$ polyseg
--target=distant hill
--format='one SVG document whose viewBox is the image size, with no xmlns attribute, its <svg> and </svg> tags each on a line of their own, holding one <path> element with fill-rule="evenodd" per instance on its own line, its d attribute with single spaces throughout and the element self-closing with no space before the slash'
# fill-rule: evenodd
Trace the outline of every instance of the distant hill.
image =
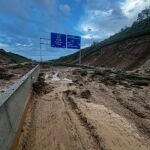
<svg viewBox="0 0 150 150">
<path fill-rule="evenodd" d="M 144 10 L 140 13 L 138 15 L 137 21 L 134 22 L 131 27 L 126 27 L 119 32 L 105 40 L 99 43 L 94 44 L 89 47 L 86 48 L 81 50 L 82 56 L 82 63 L 86 65 L 112 67 L 130 69 L 138 68 L 139 67 L 145 63 L 150 60 L 150 8 Z M 76 53 L 54 60 L 54 62 L 63 63 L 77 64 L 79 60 L 79 52 L 76 52 Z"/>
<path fill-rule="evenodd" d="M 31 60 L 27 58 L 17 54 L 11 52 L 7 52 L 3 49 L 0 49 L 0 64 L 3 63 L 7 64 L 8 63 L 20 63 L 27 62 L 31 61 Z"/>
</svg>

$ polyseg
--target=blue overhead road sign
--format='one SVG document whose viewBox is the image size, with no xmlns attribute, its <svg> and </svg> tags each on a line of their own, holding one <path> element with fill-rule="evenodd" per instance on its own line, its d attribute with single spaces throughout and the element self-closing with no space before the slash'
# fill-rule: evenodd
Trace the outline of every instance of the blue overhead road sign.
<svg viewBox="0 0 150 150">
<path fill-rule="evenodd" d="M 51 47 L 62 48 L 76 49 L 80 49 L 81 45 L 81 37 L 79 36 L 69 35 L 57 33 L 51 33 Z"/>
<path fill-rule="evenodd" d="M 81 37 L 79 36 L 67 35 L 67 48 L 74 49 L 80 49 L 81 45 Z"/>
<path fill-rule="evenodd" d="M 51 47 L 62 48 L 66 48 L 66 35 L 64 34 L 55 33 L 51 33 Z"/>
</svg>

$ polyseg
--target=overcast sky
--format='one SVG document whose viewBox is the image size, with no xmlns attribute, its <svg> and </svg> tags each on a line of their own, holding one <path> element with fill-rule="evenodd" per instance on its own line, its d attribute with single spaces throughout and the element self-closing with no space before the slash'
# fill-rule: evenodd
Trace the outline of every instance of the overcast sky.
<svg viewBox="0 0 150 150">
<path fill-rule="evenodd" d="M 94 41 L 100 41 L 119 31 L 123 27 L 130 25 L 136 18 L 138 13 L 142 10 L 150 5 L 150 0 L 0 0 L 0 47 L 5 49 L 16 53 L 21 54 L 30 58 L 38 60 L 39 58 L 39 38 L 41 37 L 50 38 L 50 32 L 57 32 L 68 34 L 82 36 L 82 48 L 87 46 L 91 44 L 91 40 L 90 35 L 92 35 Z M 73 53 L 78 50 L 66 49 L 60 49 L 52 48 L 49 46 L 42 46 L 42 51 L 43 59 L 47 60 L 57 58 L 61 56 Z M 92 29 L 89 34 L 88 28 Z"/>
</svg>

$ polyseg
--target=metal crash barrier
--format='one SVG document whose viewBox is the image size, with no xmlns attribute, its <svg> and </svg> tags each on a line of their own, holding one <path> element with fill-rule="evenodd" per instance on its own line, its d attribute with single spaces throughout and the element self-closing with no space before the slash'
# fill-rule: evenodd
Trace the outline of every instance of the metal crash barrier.
<svg viewBox="0 0 150 150">
<path fill-rule="evenodd" d="M 26 100 L 28 97 L 30 93 L 32 88 L 32 84 L 37 80 L 40 70 L 40 66 L 38 65 L 35 67 L 26 74 L 20 79 L 18 80 L 12 85 L 8 88 L 8 90 L 3 93 L 0 93 L 0 149 L 2 150 L 6 150 L 10 149 L 10 147 L 18 129 L 19 125 L 25 109 L 26 107 Z"/>
</svg>

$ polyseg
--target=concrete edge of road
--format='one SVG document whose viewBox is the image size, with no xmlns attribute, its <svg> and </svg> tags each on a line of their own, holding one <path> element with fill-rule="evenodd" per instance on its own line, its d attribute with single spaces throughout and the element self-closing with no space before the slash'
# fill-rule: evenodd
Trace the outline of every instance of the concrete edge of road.
<svg viewBox="0 0 150 150">
<path fill-rule="evenodd" d="M 22 128 L 24 124 L 25 119 L 27 114 L 28 109 L 32 101 L 32 91 L 31 91 L 28 96 L 26 100 L 26 102 L 24 112 L 23 111 L 22 117 L 20 121 L 18 129 L 16 133 L 10 146 L 10 149 L 12 150 L 16 150 L 18 147 L 19 141 L 21 136 Z"/>
<path fill-rule="evenodd" d="M 24 113 L 28 104 L 28 100 L 32 90 L 32 85 L 37 79 L 40 72 L 40 66 L 38 65 L 35 67 L 27 73 L 20 79 L 15 82 L 12 86 L 10 86 L 8 90 L 0 95 L 0 148 L 1 150 L 5 150 L 10 149 L 10 148 L 12 145 L 20 127 Z"/>
</svg>

